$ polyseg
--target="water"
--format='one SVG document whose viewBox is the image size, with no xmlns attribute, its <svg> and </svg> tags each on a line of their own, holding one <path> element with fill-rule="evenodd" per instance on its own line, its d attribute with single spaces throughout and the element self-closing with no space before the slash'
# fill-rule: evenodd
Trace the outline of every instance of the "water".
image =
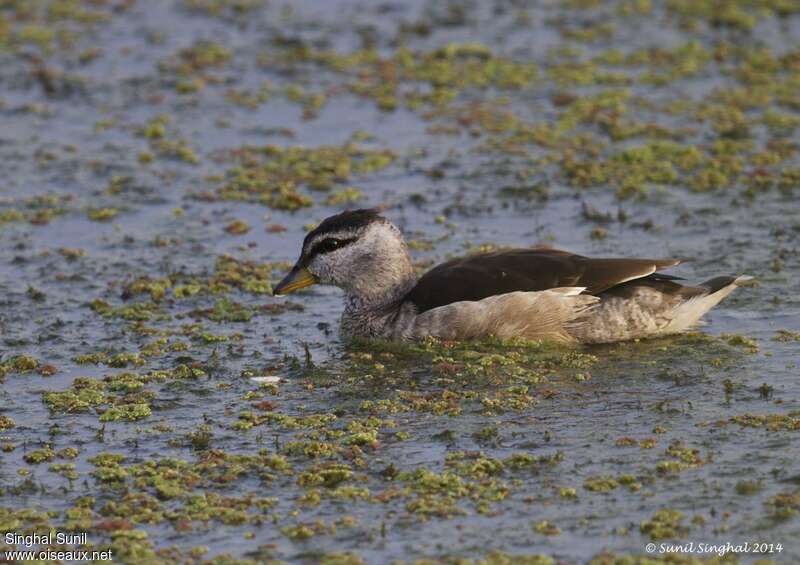
<svg viewBox="0 0 800 565">
<path fill-rule="evenodd" d="M 120 562 L 168 562 L 231 558 L 311 563 L 335 558 L 366 562 L 539 554 L 570 564 L 646 553 L 646 543 L 782 543 L 776 563 L 800 560 L 797 538 L 798 291 L 797 120 L 797 9 L 781 17 L 733 1 L 720 11 L 705 2 L 663 5 L 625 15 L 645 2 L 151 2 L 6 2 L 0 10 L 11 36 L 0 35 L 0 204 L 6 220 L 0 227 L 0 341 L 7 372 L 0 390 L 0 416 L 12 420 L 0 434 L 0 530 L 88 532 L 91 543 L 112 549 Z M 408 236 L 421 267 L 479 246 L 547 244 L 589 255 L 687 258 L 673 273 L 695 282 L 721 274 L 753 274 L 759 285 L 737 291 L 710 315 L 703 335 L 567 351 L 481 344 L 407 351 L 379 345 L 351 350 L 337 338 L 340 291 L 318 287 L 287 299 L 273 298 L 260 283 L 277 281 L 297 256 L 306 227 L 345 207 L 382 205 Z M 314 202 L 293 212 L 253 202 L 212 198 L 247 158 L 245 147 L 329 147 L 340 151 L 330 163 L 315 151 L 295 162 L 251 153 L 249 162 L 282 165 L 255 185 L 270 195 L 281 179 Z M 68 390 L 77 376 L 107 384 L 89 405 L 59 404 L 47 392 Z M 698 152 L 694 157 L 617 155 L 624 150 L 667 141 Z M 349 158 L 351 167 L 327 192 L 308 189 L 307 163 L 315 179 Z M 90 459 L 104 452 L 122 455 L 126 477 L 111 482 Z M 390 149 L 394 159 L 359 173 L 360 156 L 348 155 L 347 142 L 374 154 Z M 151 303 L 155 315 L 139 322 L 106 312 L 97 298 L 114 308 Z M 328 53 L 351 54 L 366 46 L 376 51 L 360 65 L 329 63 Z M 348 186 L 362 191 L 358 203 L 325 203 Z M 579 182 L 568 160 L 601 168 Z M 411 50 L 411 68 L 391 63 L 400 45 Z M 252 375 L 283 377 L 278 387 L 259 388 Z M 448 44 L 462 44 L 460 56 L 426 55 Z M 37 369 L 10 366 L 21 354 L 37 359 Z M 770 188 L 747 190 L 760 174 L 772 180 Z M 660 166 L 672 171 L 666 183 L 647 175 Z M 225 231 L 237 219 L 251 226 L 243 235 Z M 53 512 L 47 521 L 22 513 L 24 509 Z M 610 50 L 639 58 L 613 63 Z M 51 32 L 70 41 L 29 40 Z M 91 26 L 78 9 L 103 16 Z M 78 356 L 105 352 L 96 365 Z M 226 255 L 238 261 L 232 269 L 218 262 Z M 170 279 L 162 291 L 146 281 Z M 574 65 L 595 59 L 595 71 Z M 110 220 L 89 219 L 105 208 Z M 690 41 L 700 46 L 669 55 Z"/>
</svg>

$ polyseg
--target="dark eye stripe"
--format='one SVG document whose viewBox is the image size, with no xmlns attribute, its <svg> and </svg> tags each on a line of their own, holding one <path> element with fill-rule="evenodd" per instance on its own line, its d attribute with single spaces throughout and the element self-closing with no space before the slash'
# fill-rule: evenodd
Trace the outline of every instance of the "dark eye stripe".
<svg viewBox="0 0 800 565">
<path fill-rule="evenodd" d="M 307 263 L 314 259 L 318 255 L 329 253 L 342 248 L 356 241 L 357 238 L 352 238 L 341 239 L 335 238 L 326 238 L 317 243 L 308 253 L 305 259 Z"/>
</svg>

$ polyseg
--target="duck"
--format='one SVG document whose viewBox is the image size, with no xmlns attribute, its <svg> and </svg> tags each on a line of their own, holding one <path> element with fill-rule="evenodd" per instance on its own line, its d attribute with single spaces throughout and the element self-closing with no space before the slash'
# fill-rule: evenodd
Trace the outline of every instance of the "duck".
<svg viewBox="0 0 800 565">
<path fill-rule="evenodd" d="M 376 209 L 347 210 L 327 218 L 305 236 L 299 258 L 292 269 L 274 288 L 273 295 L 286 295 L 315 284 L 331 285 L 344 290 L 344 307 L 340 326 L 343 337 L 408 341 L 432 337 L 452 342 L 487 337 L 579 344 L 609 343 L 678 334 L 697 327 L 706 313 L 752 276 L 717 276 L 695 286 L 684 285 L 681 278 L 661 272 L 679 264 L 680 259 L 592 258 L 547 247 L 516 248 L 459 257 L 435 266 L 420 277 L 416 276 L 409 249 L 399 228 Z"/>
</svg>

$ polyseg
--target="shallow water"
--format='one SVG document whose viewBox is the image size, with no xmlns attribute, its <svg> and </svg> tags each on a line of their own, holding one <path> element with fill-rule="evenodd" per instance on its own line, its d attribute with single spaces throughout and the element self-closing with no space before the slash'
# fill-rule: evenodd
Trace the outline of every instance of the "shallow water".
<svg viewBox="0 0 800 565">
<path fill-rule="evenodd" d="M 539 555 L 542 562 L 580 563 L 646 555 L 646 543 L 782 543 L 774 562 L 798 562 L 800 386 L 796 378 L 800 325 L 798 161 L 800 11 L 795 4 L 686 2 L 266 2 L 243 0 L 42 2 L 0 2 L 0 363 L 0 531 L 87 531 L 93 545 L 112 548 L 118 562 L 165 562 L 238 559 L 344 563 L 404 561 Z M 337 337 L 340 291 L 316 287 L 285 300 L 267 292 L 295 259 L 307 227 L 345 207 L 382 205 L 411 241 L 420 268 L 482 245 L 548 244 L 583 254 L 687 258 L 673 273 L 696 282 L 721 274 L 752 274 L 759 284 L 739 290 L 711 313 L 702 334 L 574 351 L 506 344 L 344 347 Z M 245 201 L 221 191 L 241 166 L 255 178 Z M 69 390 L 78 376 L 99 390 L 82 400 L 47 393 Z M 292 158 L 247 148 L 333 147 Z M 281 376 L 280 385 L 259 387 L 250 376 Z M 670 142 L 662 153 L 621 152 Z M 102 452 L 125 456 L 118 464 L 92 459 Z M 287 211 L 285 204 L 305 195 L 308 205 Z M 345 203 L 346 187 L 359 189 L 360 199 Z M 257 201 L 275 196 L 282 185 L 290 199 Z M 452 54 L 429 55 L 448 44 Z M 335 57 L 360 52 L 360 60 Z"/>
</svg>

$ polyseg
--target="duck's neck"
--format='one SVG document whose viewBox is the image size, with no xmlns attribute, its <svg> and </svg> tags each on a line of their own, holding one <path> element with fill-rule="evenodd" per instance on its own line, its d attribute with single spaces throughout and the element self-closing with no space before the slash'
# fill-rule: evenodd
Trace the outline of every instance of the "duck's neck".
<svg viewBox="0 0 800 565">
<path fill-rule="evenodd" d="M 345 289 L 345 306 L 342 318 L 342 326 L 345 333 L 352 336 L 375 337 L 387 337 L 391 332 L 391 326 L 403 299 L 417 282 L 409 256 L 406 252 L 402 258 L 397 258 L 379 270 L 364 277 L 359 277 L 365 283 Z"/>
</svg>

